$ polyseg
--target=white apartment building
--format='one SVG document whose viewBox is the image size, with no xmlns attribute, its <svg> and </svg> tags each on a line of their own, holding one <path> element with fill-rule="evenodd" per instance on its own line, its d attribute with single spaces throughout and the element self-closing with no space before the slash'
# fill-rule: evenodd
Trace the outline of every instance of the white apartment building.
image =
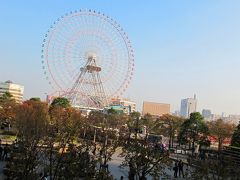
<svg viewBox="0 0 240 180">
<path fill-rule="evenodd" d="M 9 80 L 5 82 L 0 82 L 0 96 L 2 96 L 5 92 L 9 92 L 12 96 L 12 97 L 17 103 L 21 103 L 23 101 L 24 87 L 24 86 L 19 85 L 12 82 L 12 81 Z"/>
</svg>

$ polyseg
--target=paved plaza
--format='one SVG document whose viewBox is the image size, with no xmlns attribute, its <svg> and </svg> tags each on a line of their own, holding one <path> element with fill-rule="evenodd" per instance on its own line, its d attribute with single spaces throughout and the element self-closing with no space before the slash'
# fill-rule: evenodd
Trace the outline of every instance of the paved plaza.
<svg viewBox="0 0 240 180">
<path fill-rule="evenodd" d="M 128 179 L 128 170 L 127 168 L 123 168 L 125 169 L 119 167 L 123 160 L 123 158 L 119 157 L 119 151 L 117 151 L 112 157 L 112 161 L 109 162 L 109 169 L 111 173 L 114 177 L 114 178 L 118 180 L 122 176 L 125 178 L 123 179 Z M 176 155 L 173 154 L 169 157 L 174 160 L 179 160 L 181 159 L 185 163 L 184 168 L 184 173 L 187 172 L 186 158 L 184 156 Z M 174 172 L 171 167 L 170 169 L 166 168 L 165 171 L 165 172 L 168 176 L 168 178 L 163 177 L 161 178 L 162 180 L 167 179 L 185 179 L 183 178 L 174 178 Z M 148 176 L 147 178 L 150 180 L 152 178 Z"/>
</svg>

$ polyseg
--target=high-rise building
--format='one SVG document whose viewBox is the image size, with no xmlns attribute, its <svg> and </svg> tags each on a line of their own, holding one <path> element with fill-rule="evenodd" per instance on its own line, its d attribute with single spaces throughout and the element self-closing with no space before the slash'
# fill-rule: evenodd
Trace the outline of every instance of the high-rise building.
<svg viewBox="0 0 240 180">
<path fill-rule="evenodd" d="M 142 114 L 144 115 L 148 113 L 154 116 L 162 116 L 164 114 L 170 114 L 170 104 L 160 103 L 152 102 L 148 102 L 144 101 L 143 104 L 143 110 Z"/>
<path fill-rule="evenodd" d="M 191 117 L 190 116 L 190 114 L 194 112 L 196 112 L 197 101 L 196 96 L 195 94 L 194 97 L 195 98 L 190 98 L 182 99 L 181 102 L 180 115 L 185 118 Z"/>
<path fill-rule="evenodd" d="M 0 85 L 0 96 L 4 94 L 5 92 L 9 92 L 12 96 L 12 97 L 17 103 L 21 103 L 23 100 L 24 86 L 18 85 L 19 84 L 15 84 L 11 81 L 9 80 L 5 82 L 1 82 Z"/>
<path fill-rule="evenodd" d="M 202 116 L 205 118 L 211 118 L 212 116 L 211 110 L 207 109 L 203 109 L 202 112 Z"/>
</svg>

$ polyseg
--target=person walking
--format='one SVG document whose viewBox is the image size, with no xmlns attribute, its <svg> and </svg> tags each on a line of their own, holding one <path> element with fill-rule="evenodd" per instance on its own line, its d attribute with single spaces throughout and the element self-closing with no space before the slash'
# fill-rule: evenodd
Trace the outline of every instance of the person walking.
<svg viewBox="0 0 240 180">
<path fill-rule="evenodd" d="M 96 151 L 97 147 L 95 142 L 94 144 L 94 148 L 92 152 L 94 156 L 96 153 Z"/>
<path fill-rule="evenodd" d="M 177 178 L 178 170 L 178 166 L 177 162 L 175 162 L 175 166 L 173 167 L 174 173 L 174 178 Z"/>
<path fill-rule="evenodd" d="M 183 179 L 184 177 L 183 167 L 184 165 L 182 160 L 180 160 L 178 164 L 179 176 L 180 178 L 182 173 L 182 175 Z"/>
<path fill-rule="evenodd" d="M 8 146 L 8 144 L 6 144 L 3 150 L 3 160 L 5 160 L 8 156 L 8 154 L 10 150 Z"/>
<path fill-rule="evenodd" d="M 136 173 L 134 167 L 133 161 L 134 160 L 130 159 L 129 164 L 129 174 L 128 179 L 130 180 L 134 180 L 135 179 L 135 175 Z"/>
</svg>

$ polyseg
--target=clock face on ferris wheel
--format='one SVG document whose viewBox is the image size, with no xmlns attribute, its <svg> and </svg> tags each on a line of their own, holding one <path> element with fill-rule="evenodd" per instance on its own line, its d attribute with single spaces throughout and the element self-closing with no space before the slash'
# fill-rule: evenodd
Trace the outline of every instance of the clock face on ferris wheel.
<svg viewBox="0 0 240 180">
<path fill-rule="evenodd" d="M 106 105 L 106 101 L 103 103 L 104 99 L 121 96 L 128 86 L 133 76 L 134 64 L 134 56 L 132 47 L 129 38 L 118 23 L 108 16 L 96 11 L 90 10 L 80 10 L 78 11 L 71 12 L 57 19 L 48 31 L 44 38 L 42 46 L 42 64 L 46 78 L 55 91 L 61 92 L 61 95 L 71 99 L 74 104 L 84 106 L 96 106 L 99 102 Z"/>
</svg>

